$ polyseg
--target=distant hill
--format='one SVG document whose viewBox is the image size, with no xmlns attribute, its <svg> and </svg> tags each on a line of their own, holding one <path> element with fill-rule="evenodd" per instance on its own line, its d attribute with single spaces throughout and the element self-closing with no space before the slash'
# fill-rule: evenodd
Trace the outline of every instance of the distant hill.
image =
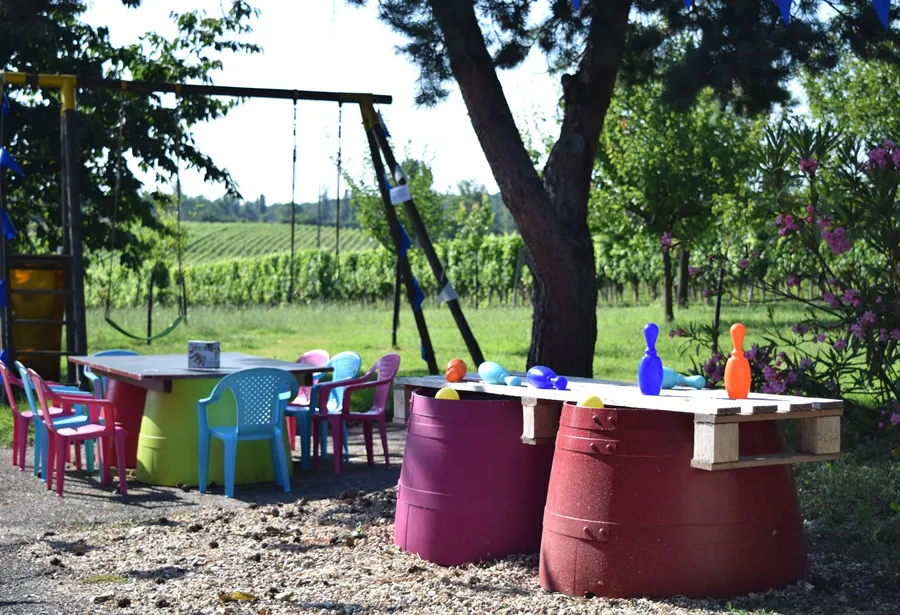
<svg viewBox="0 0 900 615">
<path fill-rule="evenodd" d="M 255 222 L 185 222 L 184 229 L 188 239 L 185 251 L 185 260 L 189 263 L 197 263 L 239 257 L 247 257 L 275 253 L 290 252 L 290 225 Z M 367 237 L 358 229 L 341 227 L 340 232 L 341 251 L 351 251 L 376 247 L 375 241 Z M 315 225 L 299 224 L 295 228 L 296 236 L 295 247 L 299 249 L 317 248 L 317 230 Z M 333 250 L 335 246 L 335 226 L 321 226 L 321 245 L 323 249 Z"/>
</svg>

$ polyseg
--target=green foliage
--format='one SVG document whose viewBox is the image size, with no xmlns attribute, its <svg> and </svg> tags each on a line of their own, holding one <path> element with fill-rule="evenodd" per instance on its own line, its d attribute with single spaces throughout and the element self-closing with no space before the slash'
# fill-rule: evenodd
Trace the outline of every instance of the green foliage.
<svg viewBox="0 0 900 615">
<path fill-rule="evenodd" d="M 835 69 L 814 76 L 804 75 L 804 88 L 807 95 L 809 108 L 814 118 L 833 122 L 856 135 L 871 140 L 886 138 L 900 139 L 900 114 L 897 109 L 896 93 L 900 90 L 900 67 L 891 63 L 875 61 L 866 61 L 846 55 Z"/>
<path fill-rule="evenodd" d="M 120 47 L 113 45 L 107 27 L 92 28 L 80 20 L 87 4 L 70 0 L 51 2 L 3 3 L 0 7 L 0 63 L 3 69 L 139 80 L 208 83 L 228 53 L 257 53 L 260 47 L 244 41 L 256 12 L 245 0 L 233 0 L 213 17 L 199 10 L 173 14 L 177 33 L 171 41 L 155 33 L 145 34 L 137 43 Z M 198 149 L 189 128 L 194 124 L 223 116 L 236 103 L 212 98 L 184 98 L 177 109 L 164 107 L 159 96 L 140 96 L 106 90 L 81 89 L 78 94 L 79 128 L 76 138 L 85 250 L 95 252 L 106 247 L 112 213 L 118 146 L 117 142 L 120 102 L 126 119 L 123 128 L 124 148 L 143 171 L 151 171 L 158 180 L 167 181 L 175 175 L 177 160 L 202 172 L 210 181 L 222 183 L 231 193 L 237 190 L 229 174 Z M 29 88 L 7 88 L 12 110 L 4 122 L 4 140 L 22 163 L 24 177 L 9 175 L 7 187 L 11 216 L 19 231 L 12 250 L 55 252 L 62 240 L 59 201 L 59 163 L 49 157 L 59 156 L 59 92 L 45 88 L 39 95 Z M 161 222 L 156 218 L 153 203 L 144 199 L 142 183 L 127 165 L 122 165 L 122 193 L 117 216 L 122 226 L 115 248 L 121 251 L 125 266 L 139 267 L 149 247 L 133 230 L 137 226 L 160 230 Z M 139 1 L 127 0 L 123 3 L 135 7 Z"/>
</svg>

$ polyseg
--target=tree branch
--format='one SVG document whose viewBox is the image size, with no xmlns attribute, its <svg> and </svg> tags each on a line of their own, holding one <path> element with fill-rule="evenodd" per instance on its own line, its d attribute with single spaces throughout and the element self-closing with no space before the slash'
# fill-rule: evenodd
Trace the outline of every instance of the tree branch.
<svg viewBox="0 0 900 615">
<path fill-rule="evenodd" d="M 561 79 L 565 110 L 559 138 L 552 150 L 544 170 L 544 183 L 556 208 L 557 217 L 565 223 L 576 224 L 586 220 L 588 195 L 596 148 L 613 92 L 619 65 L 625 43 L 631 0 L 604 0 L 593 2 L 590 7 L 593 13 L 585 50 L 576 75 L 564 74 Z"/>
</svg>

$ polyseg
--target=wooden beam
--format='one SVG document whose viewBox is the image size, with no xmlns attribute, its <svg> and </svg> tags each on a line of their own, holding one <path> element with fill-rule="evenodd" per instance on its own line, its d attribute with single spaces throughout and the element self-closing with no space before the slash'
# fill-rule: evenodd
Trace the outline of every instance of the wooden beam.
<svg viewBox="0 0 900 615">
<path fill-rule="evenodd" d="M 818 418 L 805 418 L 797 421 L 797 447 L 800 452 L 818 455 L 840 453 L 840 416 L 829 416 Z"/>
<path fill-rule="evenodd" d="M 399 383 L 396 378 L 393 384 L 393 398 L 394 402 L 393 411 L 393 423 L 405 424 L 408 418 L 408 412 L 410 407 L 411 397 L 415 387 Z"/>
<path fill-rule="evenodd" d="M 739 457 L 739 425 L 734 423 L 730 424 L 715 424 L 695 422 L 694 441 L 694 456 L 692 462 L 692 467 L 697 467 L 694 462 L 712 466 L 713 465 L 737 461 Z"/>
<path fill-rule="evenodd" d="M 742 414 L 721 416 L 700 414 L 695 415 L 695 422 L 720 424 L 725 423 L 736 423 L 781 420 L 787 420 L 823 417 L 840 417 L 844 411 L 840 409 L 827 409 L 825 410 L 811 410 L 795 412 L 790 412 L 780 411 L 772 413 L 756 414 Z"/>
<path fill-rule="evenodd" d="M 691 462 L 692 468 L 711 471 L 728 470 L 777 465 L 782 465 L 811 462 L 816 462 L 836 460 L 840 458 L 840 453 L 834 454 L 817 455 L 801 453 L 788 452 L 768 455 L 741 457 L 733 462 L 712 463 L 705 460 L 695 458 Z"/>
<path fill-rule="evenodd" d="M 532 398 L 523 398 L 523 425 L 522 442 L 528 444 L 552 444 L 555 440 L 562 408 L 562 402 L 544 400 Z"/>
</svg>

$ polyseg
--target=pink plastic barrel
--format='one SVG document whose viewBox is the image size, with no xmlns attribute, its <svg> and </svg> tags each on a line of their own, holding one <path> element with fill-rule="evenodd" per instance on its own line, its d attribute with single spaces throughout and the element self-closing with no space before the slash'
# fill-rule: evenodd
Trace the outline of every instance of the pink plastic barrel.
<svg viewBox="0 0 900 615">
<path fill-rule="evenodd" d="M 399 484 L 395 524 L 395 543 L 403 549 L 439 565 L 450 566 L 502 557 L 517 553 L 537 553 L 540 548 L 542 520 L 553 454 L 553 446 L 535 446 L 522 444 L 522 408 L 521 399 L 462 393 L 460 401 L 434 399 L 433 391 L 421 389 L 414 392 L 408 424 L 408 431 Z"/>
</svg>

